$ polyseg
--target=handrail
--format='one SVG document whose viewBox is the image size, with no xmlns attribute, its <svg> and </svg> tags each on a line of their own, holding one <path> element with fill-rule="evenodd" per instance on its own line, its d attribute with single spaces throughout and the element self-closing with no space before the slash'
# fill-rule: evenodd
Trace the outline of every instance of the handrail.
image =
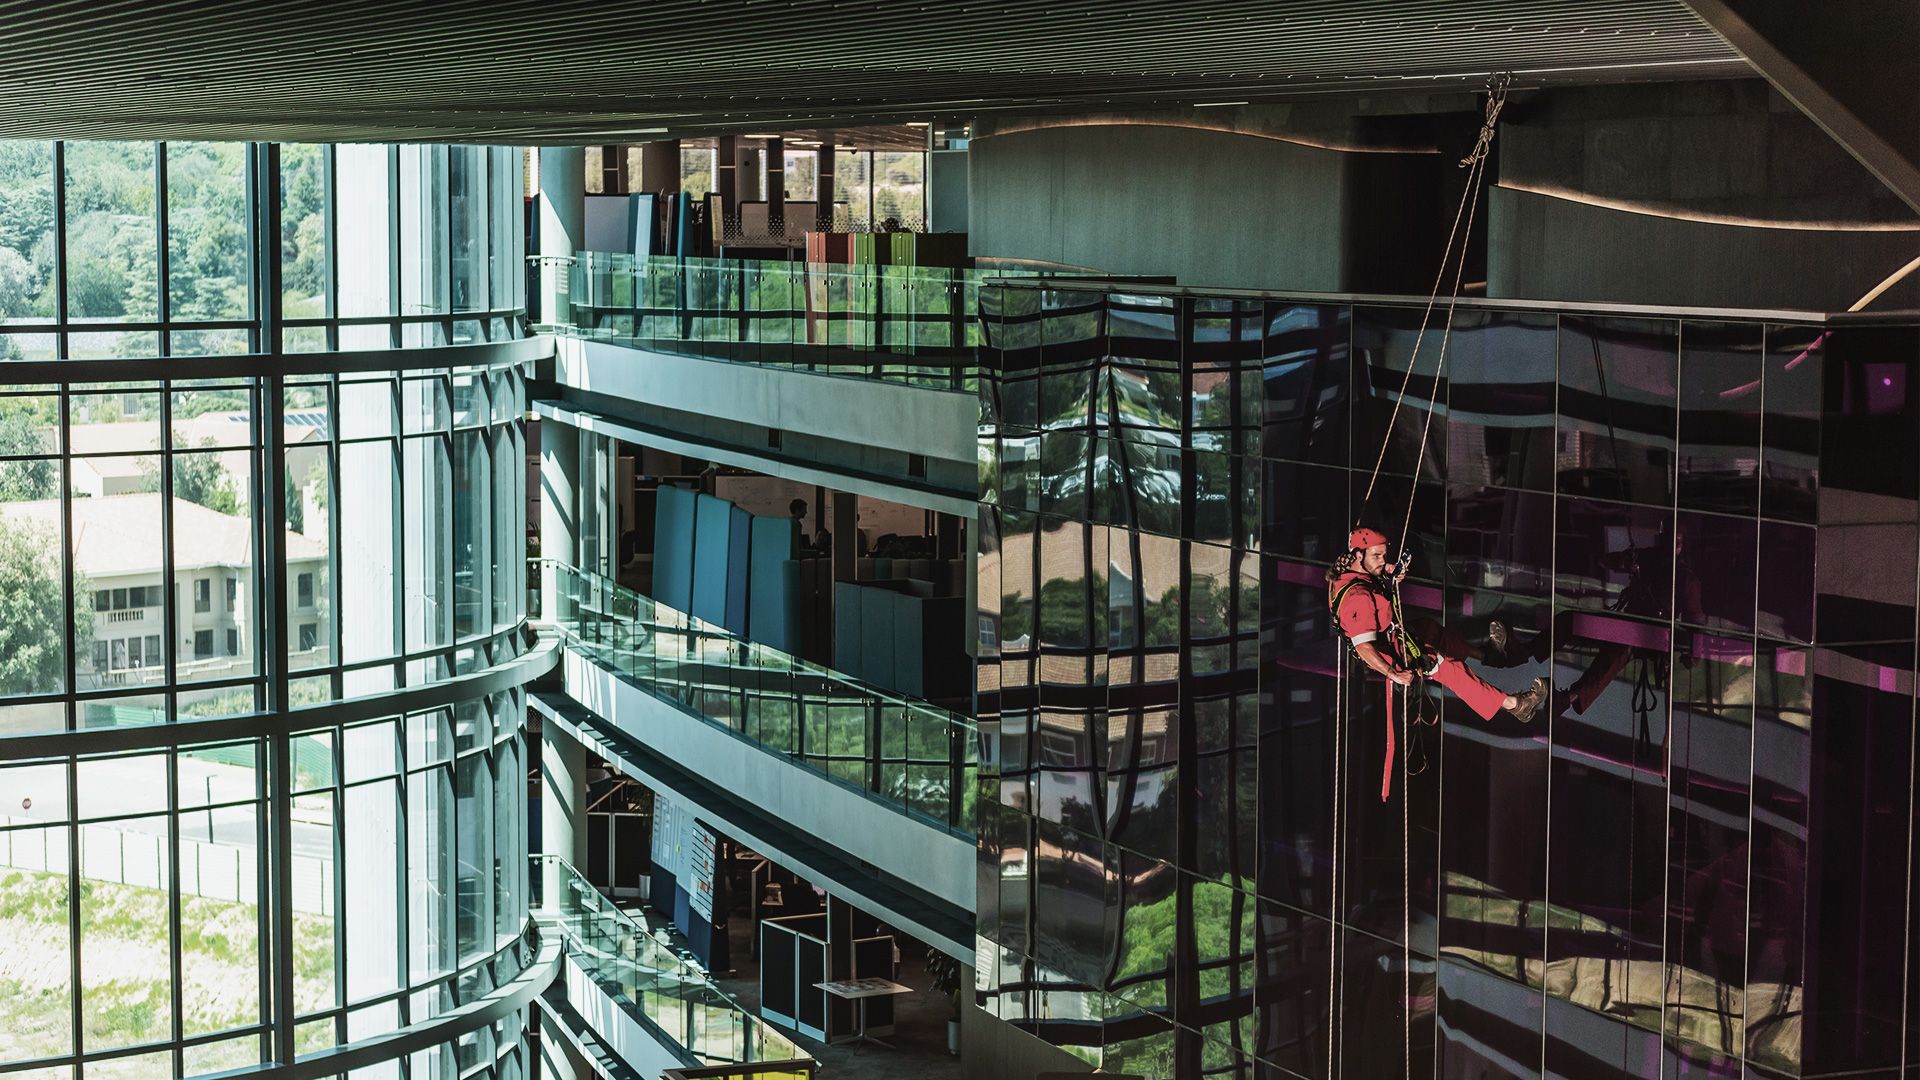
<svg viewBox="0 0 1920 1080">
<path fill-rule="evenodd" d="M 812 1065 L 801 1066 L 796 1063 L 769 1062 L 755 1064 L 666 1070 L 661 1075 L 661 1080 L 809 1080 L 813 1075 Z"/>
<path fill-rule="evenodd" d="M 865 684 L 846 675 L 752 641 L 592 573 L 551 560 L 529 560 L 542 566 L 529 569 L 529 580 L 545 580 L 544 569 L 552 570 L 555 595 L 541 600 L 544 617 L 578 649 L 608 664 L 629 682 L 803 767 L 869 795 L 929 824 L 963 836 L 972 836 L 979 750 L 977 724 L 958 714 Z"/>
<path fill-rule="evenodd" d="M 712 982 L 705 972 L 682 958 L 633 917 L 618 907 L 564 859 L 550 854 L 529 855 L 532 882 L 546 882 L 551 869 L 557 895 L 541 897 L 541 911 L 554 916 L 569 955 L 602 986 L 617 990 L 614 996 L 624 1008 L 682 1051 L 690 1067 L 764 1065 L 796 1070 L 793 1075 L 810 1076 L 814 1063 L 792 1040 L 757 1016 Z"/>
<path fill-rule="evenodd" d="M 534 636 L 523 653 L 492 666 L 440 681 L 297 707 L 283 713 L 262 711 L 205 719 L 187 719 L 125 727 L 98 727 L 0 737 L 0 763 L 46 757 L 116 753 L 306 732 L 377 717 L 425 710 L 481 697 L 532 682 L 558 665 L 559 653 L 555 641 Z M 530 633 L 523 624 L 499 635 Z"/>
<path fill-rule="evenodd" d="M 738 259 L 707 259 L 580 251 L 566 276 L 563 295 L 552 295 L 541 319 L 562 334 L 717 359 L 957 390 L 977 389 L 978 287 L 984 280 L 1044 272 L 867 263 L 849 264 Z"/>
<path fill-rule="evenodd" d="M 307 1053 L 290 1063 L 267 1063 L 211 1074 L 207 1080 L 306 1080 L 347 1074 L 353 1070 L 400 1059 L 424 1049 L 453 1042 L 470 1032 L 489 1025 L 522 1009 L 551 983 L 559 972 L 561 957 L 559 942 L 540 941 L 533 959 L 510 980 L 483 997 L 433 1017 L 390 1032 Z"/>
<path fill-rule="evenodd" d="M 252 353 L 189 357 L 23 360 L 6 363 L 8 377 L 17 384 L 116 382 L 154 379 L 161 364 L 167 377 L 176 380 L 338 374 L 357 372 L 410 372 L 462 367 L 498 367 L 523 365 L 552 357 L 553 340 L 543 337 L 523 337 L 500 341 L 303 353 L 298 352 Z"/>
</svg>

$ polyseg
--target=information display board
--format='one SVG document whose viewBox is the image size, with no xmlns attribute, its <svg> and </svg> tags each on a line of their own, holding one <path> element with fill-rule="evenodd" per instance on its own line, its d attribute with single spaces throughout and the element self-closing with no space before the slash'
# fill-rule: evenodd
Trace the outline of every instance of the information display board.
<svg viewBox="0 0 1920 1080">
<path fill-rule="evenodd" d="M 714 835 L 698 822 L 690 822 L 687 850 L 687 876 L 685 884 L 689 894 L 689 905 L 698 916 L 709 923 L 713 921 L 713 901 L 716 864 L 716 841 Z"/>
</svg>

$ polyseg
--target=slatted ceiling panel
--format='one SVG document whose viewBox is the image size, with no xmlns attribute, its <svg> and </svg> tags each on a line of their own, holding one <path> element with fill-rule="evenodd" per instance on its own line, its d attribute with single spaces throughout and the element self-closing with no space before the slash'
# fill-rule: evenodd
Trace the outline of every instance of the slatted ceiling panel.
<svg viewBox="0 0 1920 1080">
<path fill-rule="evenodd" d="M 577 144 L 1028 111 L 1063 113 L 1383 88 L 1478 87 L 1489 71 L 1514 70 L 1521 85 L 1746 75 L 1748 66 L 1678 0 L 946 0 L 925 4 L 835 3 L 824 0 L 664 0 L 603 6 L 481 0 L 462 3 L 182 0 L 0 1 L 0 138 L 267 139 L 286 141 L 462 141 Z"/>
</svg>

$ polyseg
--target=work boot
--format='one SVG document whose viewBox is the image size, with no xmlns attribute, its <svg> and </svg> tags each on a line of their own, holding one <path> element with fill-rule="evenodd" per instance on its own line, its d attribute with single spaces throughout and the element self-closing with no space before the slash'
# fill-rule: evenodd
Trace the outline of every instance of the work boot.
<svg viewBox="0 0 1920 1080">
<path fill-rule="evenodd" d="M 1540 709 L 1545 704 L 1552 698 L 1552 688 L 1545 677 L 1537 677 L 1528 689 L 1517 695 L 1515 704 L 1509 711 L 1519 722 L 1528 723 Z"/>
<path fill-rule="evenodd" d="M 1510 632 L 1506 623 L 1497 617 L 1489 621 L 1487 629 L 1487 637 L 1490 650 L 1501 660 L 1505 662 L 1510 638 Z"/>
</svg>

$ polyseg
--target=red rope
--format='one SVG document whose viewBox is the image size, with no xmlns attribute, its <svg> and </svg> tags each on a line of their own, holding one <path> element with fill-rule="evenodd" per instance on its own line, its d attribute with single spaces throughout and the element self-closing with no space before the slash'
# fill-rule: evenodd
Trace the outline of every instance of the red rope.
<svg viewBox="0 0 1920 1080">
<path fill-rule="evenodd" d="M 1384 803 L 1390 799 L 1392 786 L 1393 768 L 1396 758 L 1396 727 L 1394 701 L 1395 684 L 1390 681 L 1386 685 L 1386 748 L 1380 799 Z"/>
</svg>

